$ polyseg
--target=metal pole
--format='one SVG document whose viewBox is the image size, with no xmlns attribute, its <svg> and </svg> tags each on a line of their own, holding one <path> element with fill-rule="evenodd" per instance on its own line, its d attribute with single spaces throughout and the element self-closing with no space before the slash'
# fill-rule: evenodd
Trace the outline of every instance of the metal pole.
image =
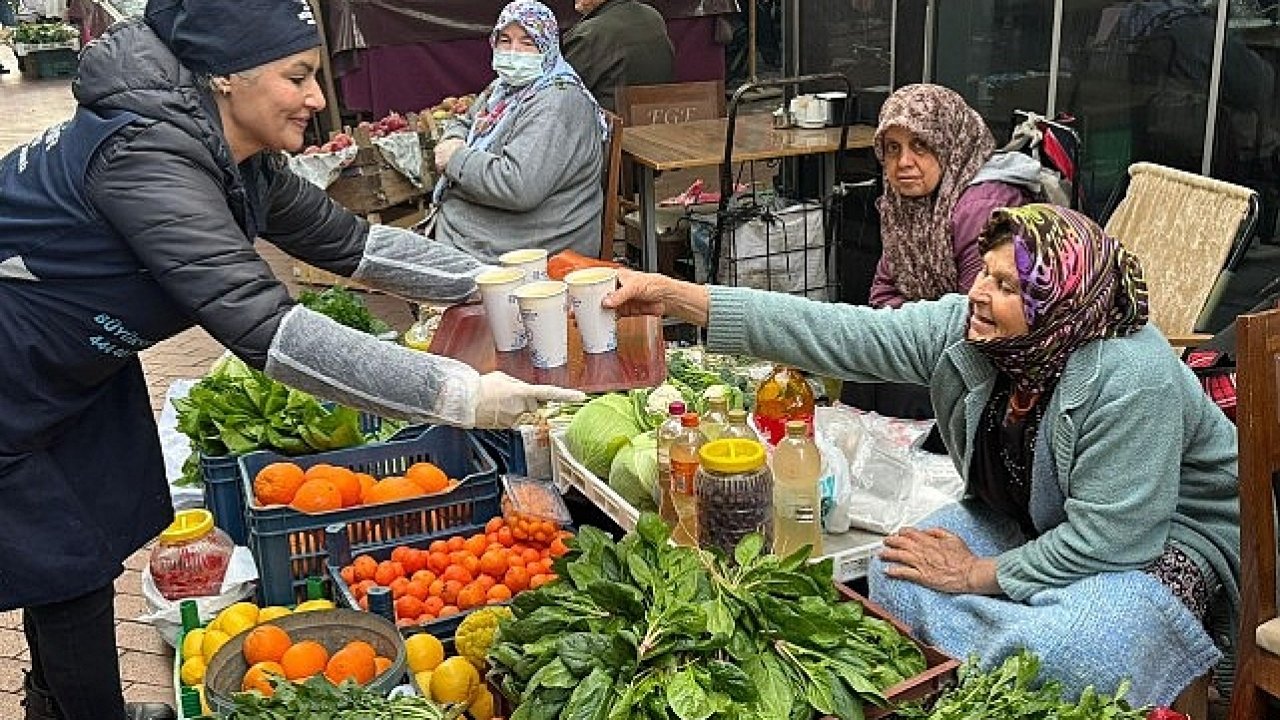
<svg viewBox="0 0 1280 720">
<path fill-rule="evenodd" d="M 896 88 L 896 65 L 898 12 L 898 0 L 893 0 L 891 4 L 890 33 L 890 63 L 888 83 L 890 93 Z"/>
<path fill-rule="evenodd" d="M 756 55 L 757 53 L 757 36 L 758 28 L 757 24 L 758 20 L 757 15 L 757 0 L 746 0 L 748 3 L 748 22 L 749 26 L 748 49 L 748 65 L 749 81 L 754 83 L 758 80 Z"/>
<path fill-rule="evenodd" d="M 936 14 L 936 0 L 928 0 L 926 7 L 925 20 L 923 69 L 923 82 L 928 83 L 932 82 L 934 55 L 934 26 Z"/>
<path fill-rule="evenodd" d="M 1217 110 L 1220 98 L 1220 86 L 1225 43 L 1225 36 L 1227 29 L 1229 4 L 1228 0 L 1218 0 L 1218 11 L 1212 60 L 1203 152 L 1201 175 L 1211 176 L 1213 148 L 1215 143 Z"/>
<path fill-rule="evenodd" d="M 337 95 L 334 81 L 326 29 L 321 6 L 321 0 L 308 0 L 320 37 L 321 69 L 324 93 L 326 98 L 326 112 L 331 132 L 338 132 L 342 129 Z"/>
<path fill-rule="evenodd" d="M 1060 67 L 1060 62 L 1062 26 L 1064 11 L 1064 0 L 1055 0 L 1051 42 L 1048 89 L 1048 99 L 1046 105 L 1046 117 L 1053 119 L 1056 114 L 1056 105 Z"/>
</svg>

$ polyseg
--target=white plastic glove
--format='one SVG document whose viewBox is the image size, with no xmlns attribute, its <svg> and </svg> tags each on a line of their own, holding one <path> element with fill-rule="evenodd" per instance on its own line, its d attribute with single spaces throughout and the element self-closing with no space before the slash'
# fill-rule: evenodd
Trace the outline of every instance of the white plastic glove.
<svg viewBox="0 0 1280 720">
<path fill-rule="evenodd" d="M 535 385 L 526 383 L 501 372 L 495 371 L 480 376 L 475 417 L 475 428 L 504 429 L 512 427 L 523 414 L 536 411 L 540 402 L 552 401 L 565 402 L 585 402 L 586 396 L 583 392 L 549 385 Z"/>
</svg>

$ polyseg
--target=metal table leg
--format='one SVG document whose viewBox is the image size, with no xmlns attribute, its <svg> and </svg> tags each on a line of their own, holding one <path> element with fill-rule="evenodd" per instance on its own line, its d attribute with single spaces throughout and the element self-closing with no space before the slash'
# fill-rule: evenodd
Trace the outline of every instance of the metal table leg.
<svg viewBox="0 0 1280 720">
<path fill-rule="evenodd" d="M 641 266 L 646 272 L 656 272 L 658 268 L 658 252 L 656 222 L 656 202 L 655 173 L 653 169 L 637 163 L 640 169 L 639 195 L 640 201 L 639 213 L 640 227 L 643 247 Z"/>
</svg>

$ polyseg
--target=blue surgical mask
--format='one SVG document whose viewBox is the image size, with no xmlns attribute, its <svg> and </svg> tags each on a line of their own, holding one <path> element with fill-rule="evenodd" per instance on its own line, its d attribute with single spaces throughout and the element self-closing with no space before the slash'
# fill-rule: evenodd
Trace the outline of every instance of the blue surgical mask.
<svg viewBox="0 0 1280 720">
<path fill-rule="evenodd" d="M 539 53 L 531 53 L 495 50 L 493 53 L 492 66 L 498 76 L 504 83 L 516 87 L 522 87 L 539 78 L 543 73 L 543 55 Z"/>
</svg>

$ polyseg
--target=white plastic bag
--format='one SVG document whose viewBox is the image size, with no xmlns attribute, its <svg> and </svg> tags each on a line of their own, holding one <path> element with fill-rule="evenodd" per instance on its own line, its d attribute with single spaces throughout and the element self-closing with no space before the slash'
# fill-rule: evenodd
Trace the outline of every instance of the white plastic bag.
<svg viewBox="0 0 1280 720">
<path fill-rule="evenodd" d="M 174 379 L 167 390 L 165 401 L 157 421 L 158 432 L 172 504 L 175 510 L 200 507 L 203 503 L 203 487 L 199 486 L 187 487 L 173 484 L 182 478 L 183 465 L 192 451 L 190 439 L 177 429 L 177 419 L 174 401 L 186 397 L 190 390 L 198 381 L 194 379 Z"/>
<path fill-rule="evenodd" d="M 235 546 L 218 596 L 187 598 L 196 601 L 202 623 L 212 620 L 217 613 L 235 603 L 250 597 L 254 593 L 259 575 L 253 556 L 247 547 Z M 170 601 L 161 594 L 149 572 L 144 568 L 142 572 L 142 589 L 148 612 L 136 620 L 153 625 L 169 645 L 176 648 L 177 638 L 182 628 L 180 609 L 180 601 Z"/>
</svg>

